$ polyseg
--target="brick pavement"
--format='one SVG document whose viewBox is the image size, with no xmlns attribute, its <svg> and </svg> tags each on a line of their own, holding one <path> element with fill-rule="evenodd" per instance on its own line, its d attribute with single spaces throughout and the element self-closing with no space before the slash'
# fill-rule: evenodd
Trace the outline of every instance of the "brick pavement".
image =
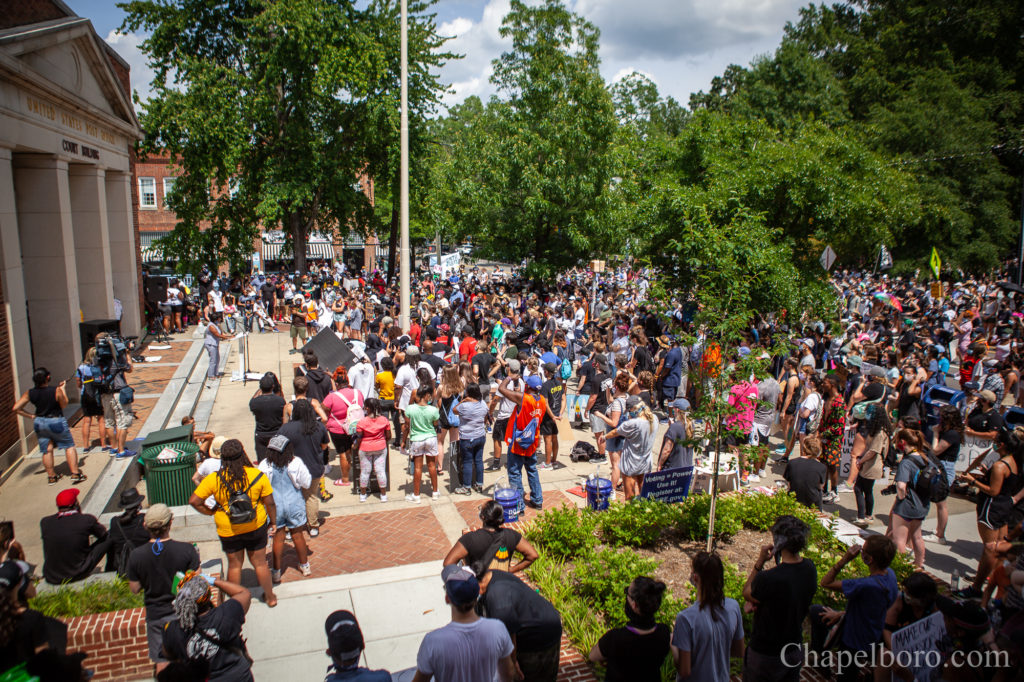
<svg viewBox="0 0 1024 682">
<path fill-rule="evenodd" d="M 313 553 L 310 559 L 314 578 L 365 571 L 401 565 L 438 560 L 451 548 L 447 538 L 431 508 L 425 503 L 418 508 L 394 511 L 382 511 L 328 518 L 321 527 L 318 538 L 308 538 Z M 283 582 L 304 579 L 298 569 L 297 557 L 291 544 L 287 542 L 282 562 L 284 570 L 282 577 Z"/>
</svg>

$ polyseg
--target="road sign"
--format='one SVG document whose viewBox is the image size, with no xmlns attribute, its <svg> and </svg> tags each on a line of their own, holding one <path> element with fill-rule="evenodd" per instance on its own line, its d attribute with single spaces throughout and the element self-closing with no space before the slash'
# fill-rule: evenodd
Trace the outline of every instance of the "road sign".
<svg viewBox="0 0 1024 682">
<path fill-rule="evenodd" d="M 823 268 L 827 271 L 831 268 L 837 258 L 836 254 L 830 245 L 827 245 L 820 257 L 819 261 Z"/>
<path fill-rule="evenodd" d="M 935 277 L 939 279 L 942 262 L 940 257 L 935 247 L 933 246 L 932 254 L 930 260 L 930 266 Z"/>
</svg>

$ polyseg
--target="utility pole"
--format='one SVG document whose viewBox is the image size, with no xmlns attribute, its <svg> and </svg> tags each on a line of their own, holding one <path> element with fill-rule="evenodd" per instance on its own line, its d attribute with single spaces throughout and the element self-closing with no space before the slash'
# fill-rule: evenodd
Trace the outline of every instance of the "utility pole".
<svg viewBox="0 0 1024 682">
<path fill-rule="evenodd" d="M 401 103 L 400 134 L 400 218 L 401 246 L 399 320 L 400 327 L 404 332 L 409 330 L 411 297 L 410 280 L 411 276 L 410 267 L 411 263 L 409 225 L 409 149 L 408 112 L 408 11 L 407 0 L 401 0 L 401 75 L 400 98 Z"/>
</svg>

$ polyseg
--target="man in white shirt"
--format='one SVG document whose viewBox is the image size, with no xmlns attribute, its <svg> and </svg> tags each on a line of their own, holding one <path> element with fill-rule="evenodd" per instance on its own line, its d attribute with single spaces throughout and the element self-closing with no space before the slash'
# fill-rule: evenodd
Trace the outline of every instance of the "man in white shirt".
<svg viewBox="0 0 1024 682">
<path fill-rule="evenodd" d="M 476 682 L 496 680 L 511 682 L 516 671 L 512 658 L 514 646 L 505 625 L 499 620 L 479 617 L 474 610 L 480 595 L 479 583 L 472 571 L 460 565 L 448 565 L 442 571 L 447 603 L 451 606 L 452 619 L 450 623 L 425 635 L 417 654 L 416 673 L 412 682 L 429 682 L 432 678 L 438 682 Z"/>
<path fill-rule="evenodd" d="M 395 389 L 396 395 L 395 399 L 399 410 L 403 412 L 408 406 L 413 395 L 420 385 L 416 375 L 417 370 L 422 367 L 428 370 L 432 378 L 436 376 L 432 368 L 420 359 L 420 352 L 419 347 L 411 345 L 406 348 L 405 353 L 406 360 L 398 370 L 395 377 Z"/>
<path fill-rule="evenodd" d="M 354 365 L 348 372 L 350 383 L 352 387 L 360 391 L 365 397 L 375 397 L 374 391 L 375 389 L 375 372 L 368 356 L 362 352 L 359 362 Z"/>
</svg>

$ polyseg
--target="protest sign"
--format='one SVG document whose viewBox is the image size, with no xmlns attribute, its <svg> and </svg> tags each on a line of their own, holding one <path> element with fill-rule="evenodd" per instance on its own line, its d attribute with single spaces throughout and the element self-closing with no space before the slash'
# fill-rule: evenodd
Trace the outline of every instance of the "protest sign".
<svg viewBox="0 0 1024 682">
<path fill-rule="evenodd" d="M 664 502 L 681 502 L 687 497 L 693 476 L 693 466 L 668 469 L 648 474 L 644 478 L 640 497 L 651 498 Z"/>
</svg>

